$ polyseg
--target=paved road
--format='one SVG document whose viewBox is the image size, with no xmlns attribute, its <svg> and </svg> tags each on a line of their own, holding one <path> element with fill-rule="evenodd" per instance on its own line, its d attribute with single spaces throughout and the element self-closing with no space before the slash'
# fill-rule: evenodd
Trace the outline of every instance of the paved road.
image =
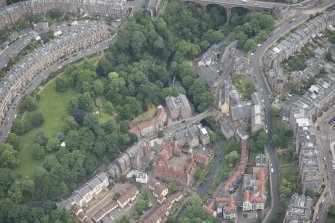
<svg viewBox="0 0 335 223">
<path fill-rule="evenodd" d="M 320 159 L 325 168 L 325 176 L 324 176 L 326 188 L 325 189 L 326 192 L 324 197 L 321 197 L 317 206 L 318 212 L 316 216 L 314 216 L 317 221 L 321 223 L 325 222 L 327 215 L 327 211 L 331 205 L 335 203 L 335 171 L 332 166 L 332 162 L 335 161 L 335 151 L 334 147 L 335 141 L 335 132 L 332 128 L 332 125 L 328 124 L 329 120 L 333 118 L 335 114 L 335 106 L 331 107 L 325 114 L 316 121 L 315 126 L 318 141 L 320 150 Z M 317 126 L 319 126 L 320 130 L 317 130 Z M 320 207 L 320 203 L 323 202 Z"/>
<path fill-rule="evenodd" d="M 265 107 L 266 115 L 265 120 L 267 125 L 268 131 L 268 139 L 271 139 L 271 108 L 272 98 L 271 91 L 265 79 L 264 75 L 262 71 L 261 60 L 266 50 L 270 47 L 281 37 L 285 35 L 295 28 L 302 24 L 308 20 L 310 11 L 307 13 L 294 13 L 279 23 L 277 25 L 275 29 L 269 36 L 267 40 L 260 46 L 259 46 L 251 57 L 251 64 L 253 68 L 253 72 L 255 76 L 254 82 L 258 86 L 257 90 L 261 97 Z M 268 213 L 263 222 L 269 222 L 271 218 L 275 217 L 275 213 L 279 205 L 279 168 L 275 151 L 272 147 L 269 141 L 266 146 L 266 151 L 268 155 L 270 163 L 272 163 L 273 172 L 270 177 L 271 193 L 271 208 Z M 319 5 L 316 11 L 321 11 L 333 3 L 329 1 L 319 4 Z M 309 9 L 314 6 L 307 2 L 305 2 L 303 7 L 308 6 Z M 292 18 L 293 15 L 296 21 L 290 21 Z M 298 6 L 297 10 L 301 9 L 302 7 Z"/>
<path fill-rule="evenodd" d="M 257 87 L 258 86 L 257 90 L 264 104 L 266 113 L 266 122 L 268 130 L 268 139 L 272 138 L 271 137 L 271 109 L 272 97 L 271 92 L 265 79 L 262 72 L 261 61 L 260 61 L 263 56 L 265 51 L 282 36 L 289 31 L 299 24 L 307 20 L 309 16 L 301 14 L 295 17 L 296 19 L 295 21 L 290 23 L 291 18 L 289 17 L 285 20 L 271 33 L 269 37 L 262 45 L 258 47 L 254 53 L 251 58 L 251 63 L 255 77 L 254 81 Z M 266 151 L 267 151 L 270 163 L 272 163 L 274 171 L 271 175 L 270 179 L 271 183 L 271 208 L 268 215 L 268 218 L 265 218 L 265 222 L 269 221 L 273 217 L 275 216 L 275 212 L 279 205 L 279 171 L 276 154 L 269 141 L 266 146 Z"/>
<path fill-rule="evenodd" d="M 32 39 L 34 35 L 34 34 L 32 31 L 20 38 L 15 41 L 0 53 L 0 70 L 4 68 L 6 66 L 10 59 L 11 58 L 17 55 L 29 44 Z"/>
<path fill-rule="evenodd" d="M 181 0 L 184 1 L 191 1 L 196 2 L 200 4 L 220 4 L 227 5 L 235 7 L 240 7 L 260 9 L 272 9 L 275 7 L 284 7 L 288 5 L 288 4 L 283 3 L 271 2 L 260 1 L 248 0 L 205 0 Z"/>
<path fill-rule="evenodd" d="M 80 52 L 75 54 L 72 56 L 68 57 L 68 60 L 64 61 L 65 62 L 55 64 L 49 67 L 48 69 L 41 73 L 35 78 L 34 78 L 26 88 L 26 89 L 21 92 L 20 95 L 15 101 L 9 110 L 6 117 L 7 124 L 5 124 L 0 128 L 0 132 L 3 132 L 0 136 L 0 143 L 4 143 L 6 135 L 10 132 L 11 124 L 16 114 L 18 114 L 19 110 L 18 105 L 20 100 L 26 95 L 32 92 L 35 88 L 39 86 L 42 81 L 47 78 L 47 77 L 51 72 L 55 72 L 63 66 L 85 57 L 102 51 L 107 48 L 110 44 L 114 44 L 116 41 L 115 35 L 111 38 L 89 49 Z"/>
</svg>

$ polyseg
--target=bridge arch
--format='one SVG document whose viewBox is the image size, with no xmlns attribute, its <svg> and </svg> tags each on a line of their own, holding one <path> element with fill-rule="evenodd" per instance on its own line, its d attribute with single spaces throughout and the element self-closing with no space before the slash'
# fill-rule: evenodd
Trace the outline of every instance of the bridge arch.
<svg viewBox="0 0 335 223">
<path fill-rule="evenodd" d="M 181 0 L 181 4 L 182 4 L 186 7 L 194 6 L 195 5 L 199 5 L 205 10 L 208 5 L 217 5 L 222 7 L 226 9 L 226 13 L 227 21 L 230 21 L 231 11 L 233 8 L 243 8 L 249 10 L 256 10 L 260 9 L 264 10 L 272 10 L 276 8 L 277 7 L 284 7 L 288 5 L 282 3 L 268 2 L 263 2 L 252 0 L 238 0 L 234 1 L 230 0 Z"/>
<path fill-rule="evenodd" d="M 225 9 L 226 22 L 228 22 L 230 21 L 231 13 L 233 8 L 244 8 L 248 10 L 250 10 L 250 8 L 238 5 L 234 5 L 212 1 L 194 0 L 181 0 L 181 3 L 183 7 L 189 7 L 200 6 L 203 10 L 207 10 L 209 6 L 210 7 L 213 6 L 217 6 L 221 7 Z"/>
</svg>

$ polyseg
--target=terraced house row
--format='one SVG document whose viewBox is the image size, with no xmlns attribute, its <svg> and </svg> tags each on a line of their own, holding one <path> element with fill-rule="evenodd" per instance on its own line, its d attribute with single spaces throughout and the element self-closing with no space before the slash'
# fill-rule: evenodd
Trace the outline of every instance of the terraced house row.
<svg viewBox="0 0 335 223">
<path fill-rule="evenodd" d="M 265 54 L 263 60 L 264 65 L 269 68 L 275 68 L 279 66 L 281 62 L 293 55 L 301 50 L 301 49 L 310 39 L 314 37 L 319 33 L 325 30 L 330 26 L 335 25 L 335 10 L 331 10 L 333 11 L 328 11 L 312 19 L 302 26 L 295 31 L 291 33 L 285 38 L 273 47 L 268 50 Z"/>
<path fill-rule="evenodd" d="M 65 12 L 76 14 L 83 14 L 96 15 L 105 17 L 109 17 L 121 19 L 126 17 L 129 8 L 126 0 L 96 1 L 98 0 L 29 0 L 9 5 L 0 11 L 0 29 L 14 25 L 20 18 L 35 15 L 39 15 L 46 14 L 49 10 L 54 9 L 59 9 Z"/>
<path fill-rule="evenodd" d="M 112 33 L 108 26 L 106 24 L 98 22 L 93 22 L 90 26 L 83 27 L 75 33 L 68 33 L 59 38 L 53 40 L 43 46 L 44 47 L 39 48 L 32 53 L 28 55 L 18 64 L 14 66 L 0 82 L 0 126 L 1 126 L 10 107 L 15 101 L 15 100 L 30 82 L 38 75 L 52 65 L 55 64 L 70 55 L 94 45 L 110 37 Z"/>
<path fill-rule="evenodd" d="M 327 111 L 335 102 L 335 74 L 329 74 L 318 81 L 317 84 L 311 86 L 308 91 L 295 102 L 290 109 L 290 117 L 284 117 L 283 119 L 288 121 L 296 137 L 296 147 L 295 156 L 299 161 L 300 174 L 302 179 L 302 188 L 304 192 L 306 189 L 317 191 L 321 188 L 323 180 L 323 176 L 320 170 L 322 167 L 320 161 L 320 157 L 316 137 L 313 128 L 313 123 L 317 117 L 321 116 L 323 112 Z"/>
</svg>

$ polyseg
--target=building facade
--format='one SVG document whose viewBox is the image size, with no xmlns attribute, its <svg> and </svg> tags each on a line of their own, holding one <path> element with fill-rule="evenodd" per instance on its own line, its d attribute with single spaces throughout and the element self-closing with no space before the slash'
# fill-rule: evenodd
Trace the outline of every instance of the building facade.
<svg viewBox="0 0 335 223">
<path fill-rule="evenodd" d="M 122 19 L 126 17 L 128 13 L 129 7 L 126 1 L 120 0 L 104 1 L 90 0 L 92 1 L 76 0 L 63 1 L 61 0 L 28 0 L 26 1 L 18 2 L 10 5 L 4 8 L 0 12 L 0 29 L 2 29 L 13 25 L 21 18 L 31 16 L 41 15 L 46 14 L 49 10 L 54 9 L 59 9 L 62 11 L 78 15 L 82 15 L 87 14 L 95 16 L 99 16 L 115 18 Z"/>
<path fill-rule="evenodd" d="M 110 37 L 111 32 L 108 26 L 103 23 L 94 22 L 81 30 L 81 32 L 71 33 L 64 35 L 59 39 L 55 39 L 44 45 L 44 47 L 39 48 L 27 56 L 19 63 L 12 68 L 0 82 L 0 126 L 1 126 L 11 105 L 16 101 L 16 99 L 31 81 L 42 72 L 52 65 L 77 52 L 95 45 L 100 42 Z"/>
<path fill-rule="evenodd" d="M 165 98 L 166 103 L 171 119 L 175 119 L 179 118 L 184 119 L 188 118 L 192 116 L 192 112 L 191 107 L 189 101 L 186 96 L 187 95 L 181 94 L 176 97 L 170 96 L 169 96 Z"/>
</svg>

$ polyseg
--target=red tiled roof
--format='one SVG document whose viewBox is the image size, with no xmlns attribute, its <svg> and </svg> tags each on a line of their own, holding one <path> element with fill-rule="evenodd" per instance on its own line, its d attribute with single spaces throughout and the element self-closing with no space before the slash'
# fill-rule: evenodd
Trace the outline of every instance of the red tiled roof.
<svg viewBox="0 0 335 223">
<path fill-rule="evenodd" d="M 251 198 L 251 202 L 254 202 L 261 203 L 265 202 L 265 198 L 264 198 L 261 196 L 254 196 Z"/>
<path fill-rule="evenodd" d="M 170 158 L 170 157 L 167 150 L 161 150 L 160 155 L 160 156 L 166 163 Z"/>
<path fill-rule="evenodd" d="M 76 216 L 78 213 L 78 211 L 82 208 L 77 204 L 73 204 L 75 205 L 72 205 L 71 209 L 72 213 L 74 213 Z"/>
<path fill-rule="evenodd" d="M 203 209 L 207 214 L 212 215 L 214 214 L 214 210 L 209 207 L 205 205 L 203 205 Z"/>
<path fill-rule="evenodd" d="M 235 211 L 236 208 L 235 203 L 235 199 L 233 194 L 230 194 L 229 197 L 229 204 L 227 208 L 226 209 L 227 212 L 230 212 Z"/>
<path fill-rule="evenodd" d="M 166 113 L 163 107 L 162 107 L 160 108 L 159 108 L 155 116 L 150 120 L 143 122 L 140 123 L 136 125 L 129 129 L 129 132 L 136 134 L 137 134 L 141 131 L 152 126 L 153 127 L 160 124 L 161 123 L 166 119 Z"/>
<path fill-rule="evenodd" d="M 93 218 L 96 222 L 100 221 L 103 217 L 113 210 L 118 207 L 118 205 L 116 201 L 112 201 L 95 214 Z"/>
<path fill-rule="evenodd" d="M 245 191 L 244 194 L 244 202 L 249 201 L 250 201 L 250 192 L 249 191 Z"/>
<path fill-rule="evenodd" d="M 154 189 L 153 193 L 157 195 L 155 196 L 159 196 L 162 195 L 162 192 L 167 189 L 168 189 L 166 185 L 162 183 L 159 183 L 158 185 L 157 183 Z"/>
<path fill-rule="evenodd" d="M 128 199 L 133 198 L 136 194 L 137 192 L 138 194 L 138 189 L 134 186 L 132 186 L 129 190 L 118 199 L 118 202 L 124 205 L 128 200 Z"/>
<path fill-rule="evenodd" d="M 166 199 L 166 197 L 162 195 L 160 195 L 157 197 L 157 201 L 160 203 L 164 202 Z"/>
<path fill-rule="evenodd" d="M 128 192 L 128 196 L 131 198 L 135 196 L 137 194 L 138 194 L 139 191 L 138 190 L 136 186 L 132 186 L 129 190 Z"/>
<path fill-rule="evenodd" d="M 207 165 L 208 163 L 208 157 L 198 153 L 193 153 L 192 155 L 195 161 L 201 163 L 203 165 Z"/>
<path fill-rule="evenodd" d="M 86 217 L 87 219 L 86 213 L 83 211 L 81 211 L 77 216 L 80 221 L 83 221 Z"/>
<path fill-rule="evenodd" d="M 82 222 L 85 223 L 95 223 L 91 220 L 93 219 L 87 218 Z"/>
<path fill-rule="evenodd" d="M 162 205 L 155 211 L 145 220 L 144 219 L 144 223 L 155 223 L 160 219 L 162 219 L 171 208 L 174 202 L 178 201 L 184 195 L 183 193 L 179 191 L 173 195 L 168 196 L 168 197 L 165 203 Z"/>
<path fill-rule="evenodd" d="M 155 188 L 155 186 L 158 182 L 156 180 L 152 179 L 150 179 L 148 183 L 149 187 L 154 188 Z"/>
<path fill-rule="evenodd" d="M 265 192 L 265 167 L 253 167 L 253 171 L 258 177 L 258 179 L 256 179 L 254 185 L 258 186 L 261 194 L 264 194 Z"/>
</svg>

